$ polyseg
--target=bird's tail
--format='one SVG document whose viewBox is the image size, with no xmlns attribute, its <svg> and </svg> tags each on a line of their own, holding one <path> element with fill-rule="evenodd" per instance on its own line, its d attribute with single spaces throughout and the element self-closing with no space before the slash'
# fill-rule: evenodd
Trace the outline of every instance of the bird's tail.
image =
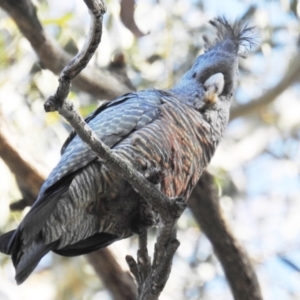
<svg viewBox="0 0 300 300">
<path fill-rule="evenodd" d="M 16 271 L 15 277 L 17 284 L 21 284 L 26 280 L 36 267 L 44 255 L 45 256 L 50 250 L 60 255 L 67 256 L 75 256 L 85 254 L 107 246 L 121 238 L 114 235 L 106 233 L 97 233 L 90 237 L 71 245 L 69 245 L 61 249 L 57 249 L 59 242 L 58 240 L 54 242 L 47 244 L 44 243 L 41 238 L 36 238 L 29 246 L 23 245 L 20 248 L 21 239 L 18 229 L 6 233 L 0 236 L 0 252 L 12 256 L 12 260 Z"/>
<path fill-rule="evenodd" d="M 12 256 L 13 263 L 16 270 L 15 278 L 18 285 L 25 281 L 35 268 L 43 256 L 47 254 L 51 250 L 55 248 L 57 242 L 51 243 L 46 245 L 41 241 L 37 240 L 32 243 L 29 247 L 26 247 L 21 250 L 17 245 L 19 243 L 18 230 L 14 230 L 3 234 L 0 238 L 0 252 Z"/>
<path fill-rule="evenodd" d="M 33 271 L 36 267 L 42 258 L 44 256 L 51 250 L 54 248 L 56 243 L 46 244 L 46 245 L 41 241 L 34 241 L 30 246 L 21 256 L 19 260 L 15 266 L 16 270 L 15 281 L 16 279 L 17 284 L 20 284 L 24 282 Z"/>
</svg>

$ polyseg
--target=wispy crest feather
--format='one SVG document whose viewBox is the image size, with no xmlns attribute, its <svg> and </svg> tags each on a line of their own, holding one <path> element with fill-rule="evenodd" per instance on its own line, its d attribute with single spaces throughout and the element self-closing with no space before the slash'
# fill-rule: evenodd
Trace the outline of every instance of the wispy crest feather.
<svg viewBox="0 0 300 300">
<path fill-rule="evenodd" d="M 252 49 L 256 44 L 254 31 L 254 27 L 247 24 L 243 24 L 242 20 L 237 20 L 232 24 L 230 24 L 226 17 L 222 16 L 210 21 L 210 22 L 217 30 L 217 36 L 213 44 L 209 44 L 206 37 L 204 42 L 208 43 L 207 47 L 209 51 L 213 47 L 220 43 L 225 41 L 226 39 L 230 39 L 236 44 L 238 53 L 240 56 L 244 57 L 246 53 Z M 243 48 L 243 51 L 240 49 Z"/>
</svg>

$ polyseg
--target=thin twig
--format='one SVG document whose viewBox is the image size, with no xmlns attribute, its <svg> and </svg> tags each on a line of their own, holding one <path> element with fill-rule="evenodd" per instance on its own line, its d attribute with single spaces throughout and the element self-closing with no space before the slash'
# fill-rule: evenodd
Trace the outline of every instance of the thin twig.
<svg viewBox="0 0 300 300">
<path fill-rule="evenodd" d="M 88 35 L 88 39 L 84 46 L 81 50 L 64 68 L 61 73 L 59 77 L 59 85 L 55 95 L 49 98 L 45 103 L 44 107 L 46 112 L 56 111 L 62 106 L 62 102 L 66 99 L 69 93 L 72 80 L 85 68 L 95 52 L 101 40 L 102 32 L 102 27 L 103 15 L 106 11 L 106 8 L 103 2 L 97 1 L 84 0 L 89 10 L 92 20 L 89 34 Z"/>
</svg>

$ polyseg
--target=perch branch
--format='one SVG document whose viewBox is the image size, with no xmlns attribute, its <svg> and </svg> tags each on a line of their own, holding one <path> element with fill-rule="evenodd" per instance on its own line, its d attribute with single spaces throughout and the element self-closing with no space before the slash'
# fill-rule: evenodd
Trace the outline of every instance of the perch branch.
<svg viewBox="0 0 300 300">
<path fill-rule="evenodd" d="M 161 230 L 158 236 L 157 242 L 155 245 L 154 258 L 151 266 L 150 260 L 147 249 L 146 232 L 139 236 L 139 248 L 137 256 L 137 261 L 131 256 L 126 256 L 126 260 L 130 270 L 136 281 L 138 288 L 137 300 L 157 300 L 165 285 L 170 275 L 173 257 L 180 244 L 176 237 L 176 222 L 178 221 L 173 219 L 173 221 L 168 223 L 173 225 L 169 226 L 171 227 L 160 224 L 160 228 Z M 163 240 L 166 238 L 167 236 L 167 240 Z"/>
<path fill-rule="evenodd" d="M 153 263 L 151 270 L 143 283 L 138 282 L 140 292 L 138 295 L 138 300 L 156 300 L 162 291 L 170 273 L 172 259 L 179 243 L 176 237 L 176 222 L 186 206 L 185 202 L 181 198 L 175 199 L 170 199 L 162 193 L 141 174 L 111 151 L 109 147 L 102 143 L 96 135 L 85 122 L 81 116 L 75 111 L 71 102 L 66 99 L 69 92 L 72 79 L 84 68 L 95 51 L 101 39 L 102 16 L 104 12 L 104 5 L 101 0 L 84 0 L 88 7 L 92 17 L 92 25 L 89 37 L 85 46 L 67 66 L 63 70 L 59 78 L 59 86 L 54 96 L 49 97 L 44 106 L 46 111 L 58 111 L 72 126 L 80 138 L 100 157 L 103 162 L 129 182 L 152 207 L 155 212 L 159 213 L 161 219 L 160 228 L 156 245 Z M 141 264 L 135 262 L 133 258 L 129 259 L 129 266 L 134 270 L 134 264 L 138 269 Z M 140 245 L 143 246 L 145 243 L 141 241 Z M 136 275 L 135 270 L 132 274 Z"/>
<path fill-rule="evenodd" d="M 222 265 L 233 294 L 235 300 L 263 300 L 256 274 L 249 258 L 247 254 L 235 238 L 225 221 L 220 210 L 218 195 L 212 175 L 204 171 L 188 202 L 188 204 L 192 211 L 196 220 L 213 245 L 214 250 Z"/>
</svg>

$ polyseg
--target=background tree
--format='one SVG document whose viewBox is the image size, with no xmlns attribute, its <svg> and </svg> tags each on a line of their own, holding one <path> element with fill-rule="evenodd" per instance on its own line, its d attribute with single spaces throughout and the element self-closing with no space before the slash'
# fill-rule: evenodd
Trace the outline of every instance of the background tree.
<svg viewBox="0 0 300 300">
<path fill-rule="evenodd" d="M 71 97 L 85 116 L 99 104 L 95 99 L 109 99 L 132 89 L 124 73 L 125 67 L 122 55 L 116 55 L 113 63 L 108 62 L 115 50 L 122 50 L 126 55 L 129 77 L 138 89 L 153 87 L 167 88 L 188 69 L 199 51 L 203 50 L 202 34 L 211 34 L 206 21 L 222 13 L 232 18 L 243 16 L 257 26 L 261 45 L 253 56 L 242 62 L 241 80 L 232 114 L 232 121 L 210 169 L 218 183 L 221 207 L 234 233 L 247 249 L 257 270 L 265 299 L 297 299 L 300 294 L 297 278 L 300 264 L 299 247 L 299 219 L 297 214 L 299 193 L 299 119 L 298 80 L 300 64 L 298 49 L 299 24 L 298 19 L 299 6 L 297 2 L 262 1 L 254 7 L 237 0 L 222 4 L 217 1 L 165 1 L 155 2 L 143 0 L 137 2 L 134 24 L 132 7 L 126 14 L 125 7 L 131 7 L 127 1 L 109 1 L 105 19 L 106 31 L 101 45 L 91 65 L 93 69 L 88 70 L 75 81 Z M 8 121 L 1 128 L 1 132 L 9 126 L 14 133 L 5 135 L 10 139 L 15 138 L 18 149 L 31 154 L 43 167 L 38 166 L 39 173 L 46 174 L 58 159 L 59 149 L 68 132 L 69 127 L 53 114 L 44 115 L 43 102 L 57 87 L 57 77 L 51 72 L 58 73 L 68 58 L 67 53 L 73 55 L 82 44 L 88 27 L 89 19 L 82 1 L 63 2 L 53 1 L 40 1 L 36 3 L 38 16 L 46 33 L 46 37 L 37 23 L 25 13 L 18 1 L 1 0 L 0 5 L 10 16 L 1 10 L 0 42 L 1 60 L 0 89 L 1 121 Z M 186 211 L 179 222 L 179 238 L 182 242 L 174 262 L 174 269 L 161 299 L 228 299 L 232 297 L 219 264 L 206 237 L 198 227 L 190 212 Z M 44 260 L 36 274 L 22 287 L 16 288 L 13 281 L 13 271 L 5 256 L 1 256 L 1 279 L 0 292 L 8 298 L 33 299 L 35 293 L 44 299 L 111 299 L 105 285 L 101 286 L 91 267 L 84 258 L 66 259 L 51 254 Z M 26 210 L 9 214 L 9 202 L 19 198 L 30 199 L 32 190 L 23 190 L 21 181 L 22 198 L 17 190 L 15 182 L 5 163 L 1 162 L 0 205 L 0 220 L 3 231 L 14 228 Z M 125 254 L 135 253 L 137 241 L 133 238 L 111 246 L 123 268 Z M 6 160 L 8 151 L 3 142 L 0 145 L 2 159 Z M 13 15 L 8 6 L 13 3 L 18 14 Z M 17 22 L 18 29 L 11 17 Z M 25 5 L 30 1 L 21 1 Z M 151 32 L 142 37 L 143 33 Z"/>
</svg>

